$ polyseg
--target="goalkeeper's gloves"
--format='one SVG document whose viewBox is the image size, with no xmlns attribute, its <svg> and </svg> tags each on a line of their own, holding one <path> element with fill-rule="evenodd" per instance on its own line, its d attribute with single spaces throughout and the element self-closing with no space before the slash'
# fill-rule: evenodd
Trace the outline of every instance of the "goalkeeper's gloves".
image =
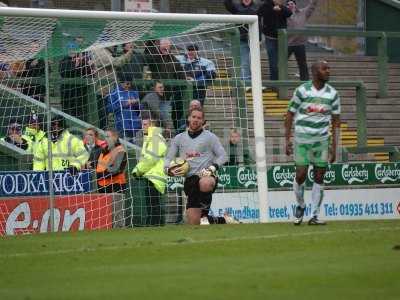
<svg viewBox="0 0 400 300">
<path fill-rule="evenodd" d="M 214 176 L 215 178 L 217 169 L 216 165 L 212 165 L 206 168 L 204 168 L 199 172 L 199 176 L 201 177 L 210 176 Z"/>
</svg>

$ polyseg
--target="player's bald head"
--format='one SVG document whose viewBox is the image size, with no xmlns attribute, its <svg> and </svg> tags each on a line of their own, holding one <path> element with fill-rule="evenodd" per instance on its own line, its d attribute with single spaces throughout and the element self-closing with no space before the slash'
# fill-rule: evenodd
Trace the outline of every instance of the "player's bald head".
<svg viewBox="0 0 400 300">
<path fill-rule="evenodd" d="M 321 61 L 314 62 L 311 67 L 312 74 L 315 75 L 316 75 L 323 66 L 328 66 L 328 62 L 324 60 L 319 60 Z"/>
<path fill-rule="evenodd" d="M 329 81 L 330 75 L 330 69 L 329 65 L 327 61 L 322 60 L 314 63 L 311 68 L 312 72 L 313 81 L 316 82 L 321 82 L 325 83 L 325 82 Z"/>
</svg>

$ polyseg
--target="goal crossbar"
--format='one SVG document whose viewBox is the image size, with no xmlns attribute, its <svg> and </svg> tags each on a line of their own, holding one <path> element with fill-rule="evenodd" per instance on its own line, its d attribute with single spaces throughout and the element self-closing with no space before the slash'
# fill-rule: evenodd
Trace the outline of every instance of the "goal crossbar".
<svg viewBox="0 0 400 300">
<path fill-rule="evenodd" d="M 189 21 L 194 22 L 231 23 L 236 24 L 251 24 L 259 22 L 257 16 L 251 15 L 235 15 L 213 14 L 199 14 L 151 13 L 123 12 L 72 10 L 50 9 L 17 8 L 16 8 L 2 7 L 0 10 L 0 16 L 29 17 L 62 18 L 81 18 L 92 19 L 115 20 L 153 21 L 162 21 L 187 22 Z"/>
</svg>

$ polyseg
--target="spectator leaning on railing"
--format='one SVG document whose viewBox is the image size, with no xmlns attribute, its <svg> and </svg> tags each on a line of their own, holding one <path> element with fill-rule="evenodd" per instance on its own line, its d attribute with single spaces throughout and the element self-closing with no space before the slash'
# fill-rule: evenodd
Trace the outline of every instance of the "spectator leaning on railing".
<svg viewBox="0 0 400 300">
<path fill-rule="evenodd" d="M 309 80 L 309 74 L 307 64 L 306 54 L 306 50 L 305 45 L 307 40 L 305 36 L 298 35 L 290 35 L 288 39 L 288 59 L 294 53 L 297 62 L 300 74 L 300 78 L 303 82 Z M 287 19 L 287 24 L 288 29 L 301 29 L 305 27 L 306 22 L 311 16 L 315 9 L 317 4 L 317 0 L 311 0 L 305 8 L 301 9 L 298 8 L 296 1 L 292 0 L 287 2 L 287 6 L 292 13 L 291 17 Z"/>
</svg>

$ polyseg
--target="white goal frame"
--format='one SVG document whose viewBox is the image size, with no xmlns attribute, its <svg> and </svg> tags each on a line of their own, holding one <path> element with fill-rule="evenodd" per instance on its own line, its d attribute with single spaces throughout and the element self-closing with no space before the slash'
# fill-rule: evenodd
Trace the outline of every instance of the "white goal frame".
<svg viewBox="0 0 400 300">
<path fill-rule="evenodd" d="M 254 124 L 255 146 L 257 179 L 258 185 L 258 196 L 260 215 L 260 222 L 267 222 L 267 193 L 268 189 L 267 180 L 267 168 L 266 161 L 264 119 L 262 96 L 262 88 L 260 54 L 259 35 L 258 17 L 253 15 L 232 15 L 210 14 L 183 14 L 161 13 L 145 13 L 123 12 L 94 11 L 72 10 L 44 9 L 17 8 L 3 7 L 0 10 L 0 16 L 21 17 L 71 18 L 121 20 L 148 21 L 181 21 L 219 23 L 248 24 L 249 28 L 249 42 L 251 62 L 251 82 L 254 114 L 253 118 Z"/>
</svg>

